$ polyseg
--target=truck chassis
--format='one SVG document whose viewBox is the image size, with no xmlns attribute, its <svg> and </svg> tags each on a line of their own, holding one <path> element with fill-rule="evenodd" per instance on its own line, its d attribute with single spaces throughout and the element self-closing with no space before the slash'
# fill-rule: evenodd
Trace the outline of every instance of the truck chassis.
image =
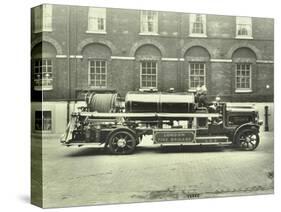
<svg viewBox="0 0 281 212">
<path fill-rule="evenodd" d="M 241 150 L 250 151 L 255 149 L 259 144 L 259 128 L 261 123 L 258 119 L 258 113 L 251 107 L 241 107 L 227 108 L 226 104 L 222 103 L 219 108 L 222 108 L 215 112 L 210 113 L 206 108 L 201 108 L 192 113 L 125 113 L 121 112 L 109 113 L 89 112 L 85 111 L 85 108 L 78 112 L 73 112 L 65 134 L 61 137 L 61 143 L 66 146 L 75 146 L 79 147 L 86 146 L 105 146 L 113 155 L 132 154 L 145 135 L 152 135 L 153 144 L 160 146 L 193 145 L 218 145 L 222 146 L 229 145 L 240 148 Z M 247 121 L 243 120 L 238 123 L 230 123 L 235 116 L 247 117 Z"/>
</svg>

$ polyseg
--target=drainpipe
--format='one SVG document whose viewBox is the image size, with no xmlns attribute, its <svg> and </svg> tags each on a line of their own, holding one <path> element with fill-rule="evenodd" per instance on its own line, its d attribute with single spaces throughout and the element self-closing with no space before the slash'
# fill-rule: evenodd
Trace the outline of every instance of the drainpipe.
<svg viewBox="0 0 281 212">
<path fill-rule="evenodd" d="M 178 92 L 183 90 L 184 86 L 182 82 L 183 80 L 183 75 L 182 77 L 183 70 L 183 66 L 182 61 L 180 61 L 181 56 L 182 42 L 182 24 L 183 26 L 182 19 L 182 15 L 180 12 L 177 17 L 179 21 L 178 20 L 177 28 L 178 34 L 176 39 L 177 45 L 177 50 L 176 52 L 177 56 L 176 56 L 178 60 L 177 61 L 177 88 L 176 88 Z"/>
<path fill-rule="evenodd" d="M 68 79 L 67 77 L 68 84 L 67 89 L 68 87 L 67 104 L 67 123 L 69 123 L 70 112 L 70 108 L 71 90 L 71 81 L 70 64 L 70 6 L 67 6 L 67 30 L 66 28 L 67 33 L 66 37 L 67 53 L 67 67 Z"/>
</svg>

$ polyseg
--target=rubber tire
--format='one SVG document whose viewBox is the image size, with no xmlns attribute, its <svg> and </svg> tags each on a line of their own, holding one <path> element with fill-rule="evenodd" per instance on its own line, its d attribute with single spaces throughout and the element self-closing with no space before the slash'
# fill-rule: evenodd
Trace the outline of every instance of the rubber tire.
<svg viewBox="0 0 281 212">
<path fill-rule="evenodd" d="M 236 136 L 235 141 L 236 146 L 241 150 L 246 151 L 251 151 L 255 150 L 258 146 L 260 141 L 260 137 L 259 136 L 258 131 L 247 128 L 245 129 L 243 129 L 239 130 Z M 254 134 L 256 137 L 256 144 L 251 148 L 247 148 L 243 147 L 241 142 L 240 141 L 240 137 L 245 134 L 250 133 L 250 132 Z"/>
<path fill-rule="evenodd" d="M 131 154 L 135 151 L 137 142 L 137 140 L 134 134 L 128 131 L 124 130 L 118 130 L 120 131 L 113 132 L 108 139 L 108 150 L 109 150 L 111 154 L 118 155 L 126 155 Z M 125 149 L 124 147 L 123 150 L 124 151 L 116 151 L 116 145 L 114 143 L 114 138 L 119 135 L 119 136 L 122 135 L 122 134 L 130 137 L 131 143 L 131 148 L 128 149 L 127 144 Z"/>
</svg>

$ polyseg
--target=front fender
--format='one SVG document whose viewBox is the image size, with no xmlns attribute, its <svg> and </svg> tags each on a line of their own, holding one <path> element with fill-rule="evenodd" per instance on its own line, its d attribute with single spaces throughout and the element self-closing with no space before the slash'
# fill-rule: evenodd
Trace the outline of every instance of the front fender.
<svg viewBox="0 0 281 212">
<path fill-rule="evenodd" d="M 247 123 L 243 124 L 239 126 L 236 128 L 234 133 L 233 136 L 235 138 L 237 134 L 241 129 L 246 129 L 244 128 L 255 130 L 258 132 L 259 132 L 260 125 L 252 123 Z"/>
</svg>

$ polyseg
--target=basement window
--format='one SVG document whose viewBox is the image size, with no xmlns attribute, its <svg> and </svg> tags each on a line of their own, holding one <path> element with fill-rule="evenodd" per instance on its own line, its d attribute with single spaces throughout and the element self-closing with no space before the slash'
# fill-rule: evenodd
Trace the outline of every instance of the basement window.
<svg viewBox="0 0 281 212">
<path fill-rule="evenodd" d="M 35 131 L 51 131 L 52 129 L 52 112 L 50 111 L 35 111 Z"/>
</svg>

